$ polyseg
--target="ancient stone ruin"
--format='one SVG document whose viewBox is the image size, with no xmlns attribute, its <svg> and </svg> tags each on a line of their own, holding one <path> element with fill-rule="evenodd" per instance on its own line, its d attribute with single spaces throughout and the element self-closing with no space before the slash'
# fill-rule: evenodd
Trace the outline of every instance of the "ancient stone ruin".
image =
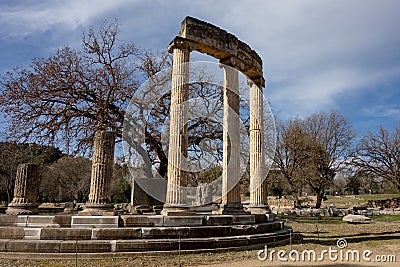
<svg viewBox="0 0 400 267">
<path fill-rule="evenodd" d="M 109 131 L 96 131 L 94 139 L 94 149 L 92 163 L 91 183 L 90 188 L 89 199 L 85 206 L 85 210 L 79 213 L 81 215 L 114 215 L 115 213 L 113 204 L 111 202 L 111 197 L 110 192 L 114 158 L 115 134 Z"/>
<path fill-rule="evenodd" d="M 10 215 L 37 214 L 38 214 L 38 205 L 37 201 L 38 197 L 40 180 L 39 171 L 39 164 L 27 163 L 25 164 L 21 164 L 18 166 L 15 183 L 14 190 L 14 196 L 12 202 L 8 206 L 6 213 Z"/>
<path fill-rule="evenodd" d="M 218 58 L 224 69 L 224 112 L 222 195 L 222 204 L 216 214 L 244 214 L 244 210 L 241 202 L 239 185 L 240 147 L 240 124 L 238 115 L 239 111 L 239 93 L 238 70 L 249 77 L 248 83 L 250 88 L 250 205 L 249 210 L 253 213 L 266 213 L 270 211 L 268 207 L 265 180 L 263 141 L 264 137 L 263 120 L 263 98 L 262 89 L 264 82 L 262 67 L 262 61 L 258 54 L 246 44 L 233 35 L 211 24 L 187 16 L 182 23 L 180 31 L 168 47 L 168 51 L 173 53 L 173 63 L 172 78 L 170 124 L 168 177 L 169 181 L 167 189 L 166 201 L 162 214 L 167 215 L 178 214 L 188 209 L 186 199 L 185 191 L 180 189 L 187 185 L 185 169 L 187 153 L 187 135 L 188 107 L 183 104 L 188 102 L 189 61 L 191 51 L 198 51 Z"/>
<path fill-rule="evenodd" d="M 212 249 L 253 249 L 276 243 L 288 242 L 291 237 L 291 229 L 287 227 L 270 212 L 266 196 L 263 142 L 263 105 L 262 88 L 264 84 L 261 59 L 249 46 L 239 40 L 233 35 L 213 25 L 190 17 L 185 17 L 179 34 L 167 48 L 174 54 L 171 99 L 169 158 L 168 173 L 169 181 L 166 194 L 166 202 L 161 214 L 116 214 L 110 199 L 110 183 L 114 154 L 114 133 L 106 131 L 95 132 L 90 193 L 84 210 L 78 214 L 34 215 L 37 211 L 38 166 L 33 164 L 23 164 L 18 170 L 14 200 L 10 205 L 8 211 L 9 215 L 0 215 L 0 252 L 12 254 L 16 252 L 33 253 L 69 253 L 77 257 L 78 253 L 112 253 L 112 255 L 134 255 L 134 254 L 186 251 L 208 252 Z M 187 106 L 180 104 L 188 100 L 188 65 L 190 52 L 194 50 L 214 56 L 223 64 L 224 78 L 224 110 L 222 204 L 218 210 L 198 213 L 188 210 L 185 192 L 178 187 L 186 185 L 186 174 L 181 167 L 185 165 L 187 153 L 187 125 L 188 113 Z M 238 78 L 238 70 L 247 75 L 250 92 L 250 212 L 245 212 L 242 204 L 238 185 L 233 185 L 232 181 L 239 181 L 239 136 L 237 115 L 239 111 Z M 197 201 L 200 205 L 210 200 L 210 188 L 205 185 L 198 189 Z M 150 201 L 134 184 L 134 197 L 143 202 Z"/>
</svg>

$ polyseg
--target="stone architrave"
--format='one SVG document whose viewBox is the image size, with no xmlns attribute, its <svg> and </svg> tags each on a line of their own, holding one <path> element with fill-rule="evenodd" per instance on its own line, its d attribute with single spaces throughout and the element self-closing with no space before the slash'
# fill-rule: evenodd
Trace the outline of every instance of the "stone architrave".
<svg viewBox="0 0 400 267">
<path fill-rule="evenodd" d="M 17 171 L 14 189 L 14 196 L 12 202 L 8 206 L 6 213 L 10 215 L 37 214 L 38 214 L 38 205 L 37 201 L 38 197 L 40 180 L 39 169 L 39 164 L 27 163 L 25 164 L 20 164 L 17 169 Z"/>
<path fill-rule="evenodd" d="M 240 166 L 240 129 L 239 106 L 239 88 L 238 71 L 232 67 L 224 66 L 224 89 L 223 93 L 224 95 L 223 144 L 223 160 L 222 183 L 222 202 L 219 210 L 214 212 L 217 214 L 238 214 L 245 213 L 241 202 L 239 181 L 241 177 Z"/>
<path fill-rule="evenodd" d="M 187 201 L 187 197 L 184 188 L 187 184 L 186 170 L 187 166 L 187 158 L 188 154 L 187 150 L 188 138 L 187 134 L 188 110 L 188 104 L 189 90 L 188 86 L 189 78 L 189 70 L 190 44 L 178 38 L 173 41 L 168 50 L 173 52 L 173 64 L 172 73 L 170 119 L 169 148 L 168 155 L 168 181 L 166 197 L 166 202 L 161 213 L 163 215 L 180 215 L 187 212 L 189 208 Z"/>
<path fill-rule="evenodd" d="M 253 82 L 250 79 L 248 82 L 250 89 L 250 162 L 250 200 L 249 211 L 253 214 L 263 214 L 270 213 L 270 209 L 267 200 L 267 192 L 265 174 L 264 146 L 263 107 L 263 96 L 262 89 Z"/>
<path fill-rule="evenodd" d="M 115 136 L 114 132 L 108 131 L 96 131 L 94 139 L 94 149 L 92 161 L 92 167 L 90 191 L 88 201 L 85 205 L 85 209 L 78 214 L 81 215 L 115 215 L 114 205 L 111 202 L 111 198 L 110 194 L 112 173 L 113 173 L 114 152 Z"/>
</svg>

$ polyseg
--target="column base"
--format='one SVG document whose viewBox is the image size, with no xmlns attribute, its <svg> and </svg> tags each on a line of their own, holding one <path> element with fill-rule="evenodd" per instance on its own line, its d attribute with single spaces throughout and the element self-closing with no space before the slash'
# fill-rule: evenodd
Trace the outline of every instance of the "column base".
<svg viewBox="0 0 400 267">
<path fill-rule="evenodd" d="M 151 213 L 153 212 L 153 208 L 151 206 L 147 205 L 137 205 L 133 207 L 132 206 L 131 212 L 132 214 L 136 214 Z"/>
<path fill-rule="evenodd" d="M 252 214 L 271 214 L 271 210 L 268 205 L 250 205 L 247 210 L 248 211 Z"/>
<path fill-rule="evenodd" d="M 36 203 L 13 203 L 11 202 L 8 206 L 6 213 L 8 215 L 33 215 L 38 214 L 38 204 Z"/>
<path fill-rule="evenodd" d="M 112 216 L 116 215 L 116 212 L 113 204 L 98 204 L 88 203 L 85 205 L 85 209 L 82 211 L 78 212 L 78 216 Z"/>
<path fill-rule="evenodd" d="M 227 215 L 236 215 L 245 214 L 249 214 L 249 213 L 245 211 L 243 206 L 242 203 L 230 203 L 226 204 L 221 204 L 218 210 L 214 211 L 212 211 L 212 214 Z"/>
<path fill-rule="evenodd" d="M 175 205 L 165 204 L 162 209 L 160 214 L 166 216 L 190 216 L 196 214 L 190 211 L 190 207 L 186 205 Z"/>
</svg>

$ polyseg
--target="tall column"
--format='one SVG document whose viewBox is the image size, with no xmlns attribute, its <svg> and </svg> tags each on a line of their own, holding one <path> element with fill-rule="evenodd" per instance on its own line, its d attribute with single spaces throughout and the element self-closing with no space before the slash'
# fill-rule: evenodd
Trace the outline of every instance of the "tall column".
<svg viewBox="0 0 400 267">
<path fill-rule="evenodd" d="M 218 214 L 236 214 L 244 213 L 243 206 L 241 202 L 240 191 L 240 185 L 239 181 L 241 177 L 240 168 L 240 129 L 239 106 L 239 90 L 238 71 L 231 67 L 225 65 L 223 66 L 224 72 L 224 117 L 223 122 L 224 126 L 223 131 L 223 160 L 222 183 L 222 203 L 219 210 L 214 212 Z"/>
<path fill-rule="evenodd" d="M 110 189 L 113 170 L 114 155 L 115 133 L 108 131 L 96 131 L 94 139 L 94 149 L 92 163 L 91 183 L 90 188 L 89 199 L 85 206 L 85 210 L 79 213 L 79 215 L 115 215 L 114 205 L 111 202 Z"/>
<path fill-rule="evenodd" d="M 188 103 L 189 91 L 188 87 L 189 77 L 189 69 L 190 47 L 189 43 L 175 38 L 172 45 L 173 53 L 172 84 L 171 93 L 170 120 L 169 144 L 168 159 L 168 181 L 166 197 L 166 202 L 161 213 L 164 215 L 179 215 L 185 213 L 189 207 L 187 202 L 185 190 L 181 187 L 187 187 L 187 176 L 185 171 L 187 167 L 187 152 L 188 138 L 187 134 L 188 110 Z"/>
<path fill-rule="evenodd" d="M 38 212 L 38 205 L 37 201 L 39 190 L 40 179 L 39 170 L 39 164 L 28 163 L 26 164 L 21 164 L 18 166 L 14 188 L 14 196 L 12 202 L 8 206 L 6 213 L 10 215 L 35 214 L 39 213 Z"/>
<path fill-rule="evenodd" d="M 265 175 L 264 144 L 263 119 L 263 98 L 262 89 L 249 79 L 248 83 L 250 88 L 250 204 L 249 209 L 252 214 L 260 214 L 271 213 L 267 202 L 267 192 Z"/>
</svg>

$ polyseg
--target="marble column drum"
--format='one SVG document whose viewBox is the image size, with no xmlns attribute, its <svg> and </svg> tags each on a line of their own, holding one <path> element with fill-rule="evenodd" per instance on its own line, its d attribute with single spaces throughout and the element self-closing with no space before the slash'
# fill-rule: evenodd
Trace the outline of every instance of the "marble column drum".
<svg viewBox="0 0 400 267">
<path fill-rule="evenodd" d="M 240 126 L 239 109 L 240 105 L 238 71 L 231 67 L 224 65 L 224 87 L 223 91 L 224 103 L 224 117 L 223 122 L 224 126 L 223 131 L 223 160 L 222 183 L 222 202 L 219 210 L 212 212 L 216 214 L 240 214 L 245 213 L 241 202 L 240 189 L 240 184 L 239 182 L 241 177 L 240 166 Z"/>
<path fill-rule="evenodd" d="M 114 132 L 108 131 L 96 131 L 94 139 L 94 149 L 92 161 L 92 167 L 90 191 L 88 201 L 85 205 L 85 209 L 78 214 L 81 215 L 115 215 L 114 205 L 111 202 L 111 197 L 110 193 L 114 159 L 114 152 L 115 136 Z"/>
<path fill-rule="evenodd" d="M 39 169 L 39 164 L 27 163 L 25 164 L 20 164 L 17 169 L 16 178 L 14 188 L 14 194 L 12 202 L 8 206 L 6 213 L 10 215 L 21 215 L 38 214 L 38 205 L 37 201 L 38 197 L 40 180 Z"/>
<path fill-rule="evenodd" d="M 263 96 L 262 89 L 253 82 L 249 80 L 250 94 L 250 168 L 250 200 L 249 211 L 253 214 L 258 214 L 271 213 L 267 202 L 266 171 L 265 169 L 264 146 L 264 132 L 263 121 L 264 117 L 263 112 Z"/>
<path fill-rule="evenodd" d="M 187 153 L 188 137 L 187 133 L 188 111 L 188 104 L 189 90 L 188 86 L 189 78 L 189 68 L 190 48 L 189 44 L 175 39 L 172 44 L 173 54 L 172 84 L 171 93 L 170 122 L 169 142 L 168 161 L 168 181 L 166 198 L 166 202 L 161 213 L 164 215 L 180 215 L 189 209 L 186 193 L 184 189 L 187 185 L 187 177 L 186 172 L 188 151 Z"/>
</svg>

